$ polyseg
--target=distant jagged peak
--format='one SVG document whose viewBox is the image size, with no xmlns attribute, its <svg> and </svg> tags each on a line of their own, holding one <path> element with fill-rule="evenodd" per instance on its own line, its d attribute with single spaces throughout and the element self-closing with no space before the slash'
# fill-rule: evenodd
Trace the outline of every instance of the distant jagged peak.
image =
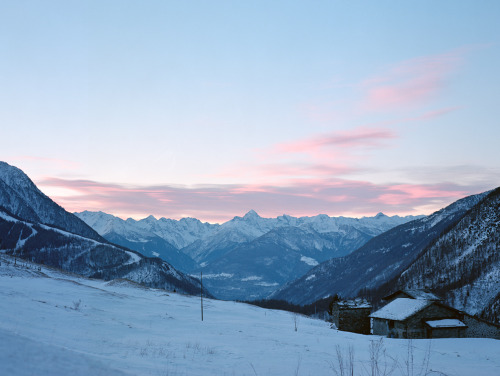
<svg viewBox="0 0 500 376">
<path fill-rule="evenodd" d="M 248 219 L 261 218 L 255 210 L 251 209 L 245 214 L 243 218 L 246 219 Z"/>
<path fill-rule="evenodd" d="M 324 222 L 329 221 L 333 218 L 326 214 L 319 214 L 310 218 L 317 222 Z"/>
<path fill-rule="evenodd" d="M 72 213 L 80 217 L 91 217 L 110 218 L 118 218 L 113 215 L 102 211 L 93 211 L 85 210 L 81 212 L 76 212 Z"/>
</svg>

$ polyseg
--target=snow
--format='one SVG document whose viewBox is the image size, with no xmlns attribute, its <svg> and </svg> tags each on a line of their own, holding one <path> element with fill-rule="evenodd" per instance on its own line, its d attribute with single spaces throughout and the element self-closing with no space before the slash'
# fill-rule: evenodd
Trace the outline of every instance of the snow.
<svg viewBox="0 0 500 376">
<path fill-rule="evenodd" d="M 125 263 L 123 264 L 126 265 L 127 265 L 139 262 L 141 259 L 141 257 L 133 252 L 126 251 L 124 252 L 130 256 L 129 260 Z"/>
<path fill-rule="evenodd" d="M 218 273 L 216 274 L 207 274 L 203 275 L 203 278 L 206 279 L 226 279 L 234 277 L 234 274 L 228 273 Z M 197 278 L 200 276 L 195 274 L 194 274 L 190 275 L 195 278 Z"/>
<path fill-rule="evenodd" d="M 316 266 L 320 264 L 314 259 L 309 257 L 303 256 L 302 256 L 300 260 L 308 265 L 312 266 Z"/>
<path fill-rule="evenodd" d="M 242 282 L 251 281 L 257 281 L 262 280 L 262 277 L 260 276 L 248 276 L 250 277 L 242 278 L 241 280 Z"/>
<path fill-rule="evenodd" d="M 402 290 L 402 291 L 410 296 L 414 299 L 429 300 L 442 300 L 441 298 L 434 294 L 433 293 L 422 290 L 416 289 L 404 289 L 406 290 Z"/>
<path fill-rule="evenodd" d="M 406 319 L 431 304 L 433 303 L 430 301 L 418 299 L 398 298 L 388 304 L 377 311 L 371 314 L 370 317 L 375 318 L 387 319 L 391 320 L 402 321 Z"/>
<path fill-rule="evenodd" d="M 152 251 L 152 255 L 155 257 L 159 257 L 160 255 L 158 252 Z"/>
<path fill-rule="evenodd" d="M 12 217 L 1 211 L 0 212 L 0 218 L 10 222 L 18 222 L 18 220 Z"/>
<path fill-rule="evenodd" d="M 388 217 L 380 213 L 375 217 L 352 218 L 340 217 L 330 217 L 324 214 L 311 217 L 293 217 L 285 215 L 274 218 L 262 218 L 253 210 L 251 210 L 242 217 L 237 216 L 221 225 L 205 223 L 193 218 L 185 218 L 177 220 L 162 218 L 158 220 L 152 216 L 137 221 L 130 218 L 126 220 L 101 212 L 88 212 L 74 213 L 102 236 L 112 232 L 116 233 L 131 241 L 140 242 L 155 236 L 160 237 L 179 249 L 185 248 L 186 253 L 198 262 L 202 261 L 201 256 L 206 257 L 213 249 L 229 242 L 234 243 L 245 243 L 253 240 L 279 227 L 297 227 L 303 231 L 317 233 L 336 233 L 345 234 L 346 228 L 351 227 L 372 236 L 377 235 L 394 227 L 420 217 Z M 325 246 L 317 243 L 316 248 L 320 250 Z M 290 249 L 297 249 L 296 245 L 290 243 Z M 198 245 L 196 241 L 202 241 Z"/>
<path fill-rule="evenodd" d="M 204 299 L 204 322 L 200 318 L 200 298 L 171 293 L 161 290 L 145 288 L 126 281 L 108 282 L 86 279 L 41 266 L 41 271 L 6 264 L 7 256 L 0 254 L 0 361 L 2 374 L 15 376 L 24 375 L 179 375 L 334 375 L 331 365 L 336 362 L 336 346 L 346 352 L 351 345 L 354 350 L 356 375 L 364 375 L 370 364 L 369 345 L 381 337 L 360 335 L 330 329 L 329 323 L 282 311 L 268 310 L 241 303 Z M 485 376 L 497 375 L 500 368 L 500 341 L 489 339 L 458 339 L 415 340 L 411 343 L 415 364 L 420 364 L 430 344 L 430 368 L 437 374 L 460 376 L 475 374 Z M 393 375 L 402 375 L 409 342 L 402 339 L 383 339 L 383 345 L 387 352 L 399 362 L 400 366 Z"/>
<path fill-rule="evenodd" d="M 271 287 L 279 286 L 279 284 L 275 282 L 271 283 L 272 282 L 259 282 L 255 284 L 256 286 Z"/>
<path fill-rule="evenodd" d="M 312 280 L 312 279 L 316 278 L 316 275 L 314 274 L 311 275 L 306 278 L 306 281 Z"/>
<path fill-rule="evenodd" d="M 372 307 L 370 303 L 367 301 L 363 299 L 357 299 L 353 300 L 339 301 L 338 304 L 340 306 L 348 307 L 353 308 L 370 308 Z"/>
<path fill-rule="evenodd" d="M 426 323 L 432 328 L 446 328 L 463 327 L 467 327 L 464 323 L 457 319 L 440 319 L 442 320 L 438 320 L 426 321 Z"/>
</svg>

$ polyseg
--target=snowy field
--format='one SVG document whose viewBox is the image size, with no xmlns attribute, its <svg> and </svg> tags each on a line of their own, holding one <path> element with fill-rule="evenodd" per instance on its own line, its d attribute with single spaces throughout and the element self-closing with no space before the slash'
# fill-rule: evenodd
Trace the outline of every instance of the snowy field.
<svg viewBox="0 0 500 376">
<path fill-rule="evenodd" d="M 204 322 L 200 316 L 200 299 L 137 286 L 124 281 L 106 282 L 86 279 L 45 268 L 30 268 L 6 263 L 12 259 L 0 255 L 0 374 L 5 375 L 276 375 L 335 375 L 340 371 L 336 353 L 339 348 L 346 362 L 349 347 L 353 352 L 354 375 L 371 375 L 370 344 L 378 343 L 381 337 L 357 335 L 330 329 L 328 323 L 280 311 L 268 310 L 240 303 L 210 300 L 204 300 Z M 414 363 L 408 365 L 408 340 L 382 339 L 389 366 L 397 364 L 392 375 L 422 374 L 458 376 L 478 375 L 500 375 L 500 341 L 489 339 L 463 339 L 413 340 L 410 348 Z M 380 366 L 384 363 L 382 354 L 378 359 Z M 423 360 L 429 360 L 429 365 L 422 365 Z"/>
</svg>

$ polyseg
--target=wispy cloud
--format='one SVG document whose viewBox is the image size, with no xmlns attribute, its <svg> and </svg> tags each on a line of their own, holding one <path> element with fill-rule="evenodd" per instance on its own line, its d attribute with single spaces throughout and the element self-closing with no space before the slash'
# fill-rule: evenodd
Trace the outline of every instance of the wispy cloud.
<svg viewBox="0 0 500 376">
<path fill-rule="evenodd" d="M 255 150 L 255 159 L 245 165 L 229 166 L 219 173 L 212 175 L 213 179 L 230 178 L 234 181 L 245 181 L 264 182 L 281 186 L 285 186 L 295 179 L 326 179 L 344 176 L 354 173 L 359 173 L 362 168 L 358 164 L 359 160 L 363 158 L 356 154 L 360 150 L 368 151 L 388 147 L 390 141 L 397 137 L 396 133 L 389 128 L 379 127 L 362 127 L 351 130 L 337 131 L 319 135 L 315 135 L 301 140 L 279 143 L 268 148 Z"/>
<path fill-rule="evenodd" d="M 397 174 L 401 179 L 388 183 L 373 183 L 368 176 L 381 176 L 384 170 L 371 161 L 379 151 L 397 146 L 400 138 L 405 136 L 404 125 L 421 123 L 447 114 L 460 108 L 456 106 L 443 107 L 429 106 L 432 100 L 446 88 L 447 82 L 462 60 L 464 49 L 443 54 L 422 57 L 402 62 L 391 67 L 385 72 L 348 87 L 357 90 L 361 97 L 351 98 L 351 102 L 324 100 L 321 105 L 310 104 L 306 109 L 312 121 L 336 123 L 331 132 L 315 133 L 301 139 L 277 143 L 265 149 L 255 150 L 255 158 L 244 165 L 223 166 L 224 170 L 204 177 L 206 181 L 224 181 L 232 184 L 184 186 L 163 185 L 153 186 L 130 186 L 93 181 L 47 178 L 39 181 L 40 186 L 54 193 L 53 198 L 71 211 L 102 210 L 119 216 L 140 218 L 152 214 L 159 217 L 179 218 L 190 216 L 213 222 L 222 222 L 252 209 L 265 216 L 277 216 L 285 213 L 293 215 L 311 215 L 320 213 L 357 216 L 372 215 L 380 211 L 390 214 L 415 214 L 430 213 L 461 197 L 493 188 L 490 174 L 468 180 L 462 176 L 461 184 L 452 183 L 441 174 L 432 178 L 421 180 L 407 176 L 405 171 Z M 464 166 L 457 166 L 452 175 L 459 176 Z M 371 121 L 374 112 L 383 112 L 382 116 L 378 113 L 375 121 Z M 344 129 L 339 128 L 342 122 Z"/>
<path fill-rule="evenodd" d="M 445 86 L 450 75 L 455 72 L 457 67 L 462 60 L 463 50 L 457 50 L 448 53 L 421 57 L 402 62 L 392 67 L 386 72 L 382 74 L 366 80 L 361 84 L 361 88 L 366 93 L 361 107 L 366 110 L 393 110 L 399 108 L 405 108 L 418 106 L 426 103 L 442 91 Z"/>
<path fill-rule="evenodd" d="M 272 217 L 286 213 L 297 216 L 324 213 L 331 215 L 350 215 L 354 216 L 373 215 L 380 211 L 390 214 L 420 214 L 425 206 L 427 211 L 436 210 L 455 200 L 468 194 L 480 192 L 480 188 L 476 186 L 460 186 L 456 184 L 412 185 L 391 185 L 375 184 L 363 181 L 353 181 L 338 179 L 298 179 L 285 186 L 274 186 L 254 184 L 244 185 L 210 185 L 190 187 L 166 186 L 131 187 L 118 184 L 109 184 L 86 180 L 72 180 L 48 178 L 37 182 L 43 190 L 53 187 L 66 190 L 71 190 L 76 194 L 51 197 L 69 211 L 100 210 L 124 217 L 141 218 L 151 214 L 158 217 L 179 218 L 189 216 L 212 222 L 224 222 L 236 214 L 243 214 L 252 208 L 264 216 Z"/>
<path fill-rule="evenodd" d="M 287 143 L 277 144 L 273 149 L 279 153 L 307 153 L 316 151 L 319 149 L 329 147 L 346 148 L 369 147 L 380 146 L 383 141 L 395 138 L 396 136 L 392 130 L 385 128 L 373 128 L 364 127 L 351 130 L 343 131 L 339 131 L 321 135 L 306 139 Z"/>
</svg>

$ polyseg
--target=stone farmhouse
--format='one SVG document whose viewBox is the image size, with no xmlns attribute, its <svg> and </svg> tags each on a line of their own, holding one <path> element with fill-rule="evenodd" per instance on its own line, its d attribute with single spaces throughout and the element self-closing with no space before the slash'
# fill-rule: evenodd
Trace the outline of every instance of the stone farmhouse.
<svg viewBox="0 0 500 376">
<path fill-rule="evenodd" d="M 371 328 L 372 334 L 381 335 L 393 338 L 424 338 L 465 337 L 465 330 L 467 326 L 460 319 L 458 311 L 439 302 L 421 299 L 399 298 L 393 300 L 388 304 L 370 315 L 371 321 Z"/>
<path fill-rule="evenodd" d="M 389 303 L 369 316 L 371 320 L 371 333 L 394 338 L 459 338 L 463 337 L 490 338 L 500 339 L 500 326 L 490 323 L 446 305 L 440 298 L 429 292 L 418 290 L 400 290 L 385 298 Z"/>
</svg>

